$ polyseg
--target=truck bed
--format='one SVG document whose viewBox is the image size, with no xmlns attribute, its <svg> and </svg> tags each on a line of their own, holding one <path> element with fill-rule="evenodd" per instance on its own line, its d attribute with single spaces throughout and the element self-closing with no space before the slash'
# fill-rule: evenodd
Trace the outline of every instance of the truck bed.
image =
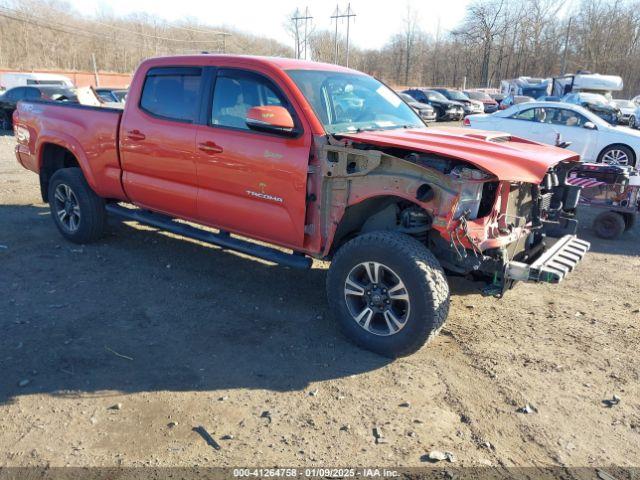
<svg viewBox="0 0 640 480">
<path fill-rule="evenodd" d="M 118 149 L 118 133 L 123 109 L 116 108 L 88 106 L 79 104 L 35 100 L 20 102 L 14 114 L 14 127 L 18 143 L 16 150 L 17 158 L 24 167 L 39 174 L 45 152 L 53 145 L 63 147 L 74 153 L 79 163 L 90 168 L 83 168 L 87 181 L 96 193 L 104 198 L 126 199 L 121 182 L 121 172 Z"/>
</svg>

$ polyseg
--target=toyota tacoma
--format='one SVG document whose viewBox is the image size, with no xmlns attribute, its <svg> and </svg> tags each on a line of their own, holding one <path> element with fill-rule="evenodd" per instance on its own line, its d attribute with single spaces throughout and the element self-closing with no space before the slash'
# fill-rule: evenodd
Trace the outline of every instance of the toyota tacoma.
<svg viewBox="0 0 640 480">
<path fill-rule="evenodd" d="M 124 109 L 33 101 L 20 102 L 13 117 L 18 162 L 38 174 L 41 193 L 61 234 L 71 242 L 88 243 L 102 236 L 108 215 L 132 220 L 291 267 L 310 268 L 312 258 L 331 261 L 326 283 L 329 304 L 346 335 L 357 344 L 390 358 L 413 353 L 438 332 L 448 314 L 450 293 L 446 275 L 463 275 L 482 282 L 483 293 L 499 297 L 518 282 L 559 283 L 583 257 L 590 245 L 576 237 L 575 209 L 581 188 L 567 183 L 567 173 L 580 158 L 575 153 L 504 134 L 462 129 L 430 129 L 396 93 L 369 75 L 338 66 L 288 59 L 217 55 L 159 57 L 144 61 L 135 73 Z"/>
</svg>

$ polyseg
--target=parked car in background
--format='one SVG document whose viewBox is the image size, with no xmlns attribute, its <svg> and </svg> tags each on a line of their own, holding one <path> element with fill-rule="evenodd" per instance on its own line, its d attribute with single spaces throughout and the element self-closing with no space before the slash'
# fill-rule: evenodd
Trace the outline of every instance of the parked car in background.
<svg viewBox="0 0 640 480">
<path fill-rule="evenodd" d="M 484 113 L 492 113 L 498 110 L 498 102 L 492 98 L 487 93 L 479 91 L 463 91 L 471 100 L 480 101 L 483 105 Z"/>
<path fill-rule="evenodd" d="M 127 89 L 117 88 L 98 87 L 94 89 L 96 93 L 100 99 L 107 103 L 124 103 L 127 93 Z"/>
<path fill-rule="evenodd" d="M 575 93 L 570 93 L 561 98 L 563 102 L 579 105 L 594 113 L 606 121 L 614 125 L 620 122 L 621 114 L 620 108 L 614 105 L 602 94 L 586 92 L 579 92 Z"/>
<path fill-rule="evenodd" d="M 466 118 L 463 125 L 467 127 L 504 132 L 533 141 L 554 145 L 561 141 L 571 143 L 567 148 L 581 155 L 581 160 L 588 162 L 602 162 L 635 166 L 640 150 L 640 132 L 626 128 L 613 126 L 589 110 L 574 104 L 551 102 L 531 102 L 516 105 L 491 115 L 473 115 Z"/>
<path fill-rule="evenodd" d="M 426 103 L 430 105 L 435 109 L 437 121 L 456 121 L 461 120 L 464 116 L 464 109 L 461 103 L 449 100 L 440 93 L 433 90 L 420 88 L 407 89 L 403 92 L 409 95 L 416 100 L 422 103 Z"/>
<path fill-rule="evenodd" d="M 8 90 L 0 96 L 0 128 L 4 130 L 8 130 L 12 128 L 12 115 L 16 108 L 17 104 L 20 100 L 47 100 L 65 102 L 77 102 L 77 97 L 73 89 L 67 87 L 55 86 L 27 86 L 25 87 L 16 87 Z"/>
<path fill-rule="evenodd" d="M 471 99 L 461 91 L 452 89 L 442 88 L 434 88 L 433 90 L 439 92 L 448 99 L 454 101 L 461 103 L 463 106 L 465 115 L 479 113 L 484 113 L 484 107 L 482 102 Z"/>
<path fill-rule="evenodd" d="M 70 88 L 74 87 L 73 83 L 67 76 L 48 73 L 40 73 L 32 72 L 28 73 L 14 72 L 0 74 L 0 89 L 8 90 L 15 87 L 22 86 L 35 86 L 39 85 L 43 86 L 47 85 L 52 86 L 58 86 Z"/>
<path fill-rule="evenodd" d="M 432 122 L 436 121 L 436 113 L 434 108 L 430 105 L 426 103 L 419 102 L 409 95 L 405 93 L 400 92 L 398 95 L 426 122 Z"/>
<path fill-rule="evenodd" d="M 499 109 L 503 110 L 515 105 L 523 103 L 532 102 L 536 100 L 531 97 L 520 95 L 509 95 L 504 98 L 500 104 Z"/>
<path fill-rule="evenodd" d="M 639 118 L 638 113 L 640 107 L 630 100 L 622 99 L 615 99 L 610 102 L 619 108 L 620 112 L 619 123 L 628 125 L 635 129 L 636 120 Z"/>
</svg>

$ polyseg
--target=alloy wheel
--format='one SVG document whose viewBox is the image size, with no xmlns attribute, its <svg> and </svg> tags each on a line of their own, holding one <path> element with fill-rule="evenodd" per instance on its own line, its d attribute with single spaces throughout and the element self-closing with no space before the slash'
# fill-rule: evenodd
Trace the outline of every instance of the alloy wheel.
<svg viewBox="0 0 640 480">
<path fill-rule="evenodd" d="M 361 263 L 352 268 L 345 280 L 344 291 L 346 305 L 353 320 L 362 328 L 372 334 L 382 336 L 394 335 L 404 328 L 409 317 L 410 309 L 410 302 L 408 290 L 399 275 L 382 263 L 370 261 Z"/>
<path fill-rule="evenodd" d="M 54 196 L 56 214 L 60 223 L 65 229 L 71 233 L 77 231 L 79 227 L 81 219 L 81 215 L 79 203 L 76 195 L 68 185 L 60 183 L 62 184 L 57 185 Z"/>
<path fill-rule="evenodd" d="M 624 165 L 628 164 L 629 160 L 627 153 L 625 151 L 618 149 L 609 149 L 603 157 L 603 162 L 607 163 Z"/>
</svg>

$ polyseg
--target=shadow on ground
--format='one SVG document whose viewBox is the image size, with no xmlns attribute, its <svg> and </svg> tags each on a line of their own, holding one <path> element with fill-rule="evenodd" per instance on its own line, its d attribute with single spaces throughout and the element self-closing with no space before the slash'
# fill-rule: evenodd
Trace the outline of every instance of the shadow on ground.
<svg viewBox="0 0 640 480">
<path fill-rule="evenodd" d="M 244 388 L 282 391 L 302 389 L 311 382 L 343 377 L 377 369 L 387 364 L 388 360 L 361 350 L 344 341 L 327 311 L 324 288 L 325 270 L 297 271 L 261 263 L 229 252 L 112 221 L 107 238 L 95 244 L 80 246 L 68 243 L 59 236 L 44 206 L 4 206 L 0 206 L 0 245 L 0 281 L 4 298 L 0 305 L 0 404 L 20 395 L 41 392 L 58 395 L 115 390 L 123 392 L 209 390 Z M 29 379 L 29 385 L 19 388 L 18 382 Z"/>
<path fill-rule="evenodd" d="M 125 392 L 161 391 L 206 391 L 241 388 L 281 391 L 304 389 L 310 382 L 339 378 L 379 369 L 387 364 L 388 360 L 358 349 L 341 337 L 327 310 L 325 298 L 325 270 L 298 271 L 266 264 L 219 249 L 111 220 L 108 236 L 96 244 L 81 246 L 66 242 L 56 231 L 46 206 L 4 205 L 0 207 L 0 287 L 4 298 L 0 305 L 0 404 L 21 395 L 39 392 L 62 395 L 113 390 Z M 613 254 L 638 255 L 638 228 L 617 241 L 602 241 L 592 236 L 589 225 L 581 227 L 580 235 L 593 242 L 593 251 Z M 479 286 L 459 278 L 450 279 L 453 294 L 476 294 Z M 29 380 L 28 386 L 19 387 L 21 380 Z"/>
</svg>

